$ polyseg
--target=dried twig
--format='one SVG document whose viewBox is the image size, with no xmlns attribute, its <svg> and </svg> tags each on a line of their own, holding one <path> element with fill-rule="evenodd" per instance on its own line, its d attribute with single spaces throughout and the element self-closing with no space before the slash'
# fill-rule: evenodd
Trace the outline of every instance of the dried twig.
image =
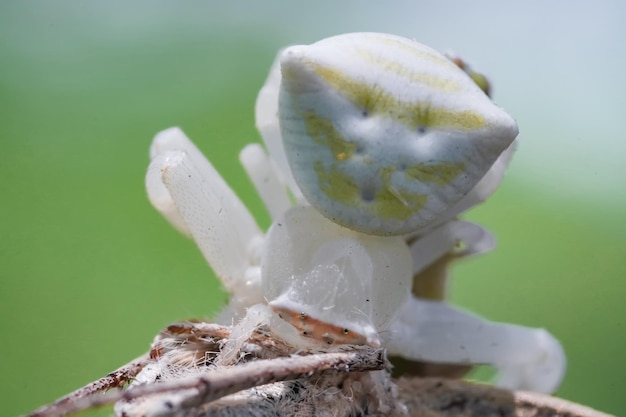
<svg viewBox="0 0 626 417">
<path fill-rule="evenodd" d="M 323 353 L 297 352 L 265 331 L 257 331 L 242 345 L 239 362 L 232 366 L 216 366 L 224 343 L 230 336 L 230 327 L 200 322 L 184 322 L 170 325 L 157 336 L 149 353 L 97 380 L 32 413 L 27 417 L 58 417 L 116 402 L 123 408 L 122 414 L 130 416 L 152 414 L 176 416 L 238 416 L 243 414 L 258 416 L 320 416 L 330 414 L 341 416 L 367 415 L 371 416 L 454 417 L 608 417 L 608 415 L 574 403 L 540 394 L 502 390 L 491 386 L 452 379 L 407 377 L 391 381 L 388 363 L 383 350 L 366 347 L 345 346 L 341 351 Z M 157 371 L 152 380 L 144 378 L 124 389 L 142 370 L 157 365 Z M 169 367 L 185 371 L 180 375 L 168 372 Z M 375 374 L 367 371 L 386 370 Z M 119 390 L 105 392 L 113 387 Z"/>
<path fill-rule="evenodd" d="M 143 385 L 124 391 L 112 391 L 102 395 L 94 396 L 97 391 L 87 389 L 98 382 L 98 381 L 76 391 L 51 405 L 40 409 L 29 415 L 29 417 L 59 417 L 87 409 L 94 408 L 120 401 L 127 401 L 163 393 L 183 393 L 177 408 L 187 409 L 210 402 L 227 395 L 246 389 L 274 382 L 309 377 L 326 371 L 359 372 L 383 369 L 387 363 L 383 350 L 366 348 L 344 352 L 324 353 L 296 357 L 254 361 L 231 367 L 219 369 L 182 380 Z M 174 413 L 177 407 L 173 404 L 163 404 Z M 76 392 L 85 394 L 77 397 Z"/>
<path fill-rule="evenodd" d="M 29 414 L 28 417 L 45 417 L 65 415 L 69 413 L 61 411 L 73 408 L 75 403 L 81 401 L 86 398 L 92 398 L 96 395 L 113 388 L 120 388 L 131 381 L 143 368 L 149 362 L 149 354 L 145 354 L 101 378 L 86 385 L 60 398 L 53 403 L 42 407 Z"/>
</svg>

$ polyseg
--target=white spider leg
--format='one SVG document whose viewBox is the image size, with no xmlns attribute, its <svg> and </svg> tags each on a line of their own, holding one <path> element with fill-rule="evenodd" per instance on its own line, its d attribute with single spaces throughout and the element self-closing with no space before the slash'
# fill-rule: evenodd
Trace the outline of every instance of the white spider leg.
<svg viewBox="0 0 626 417">
<path fill-rule="evenodd" d="M 197 166 L 206 170 L 205 175 L 213 179 L 213 188 L 217 190 L 224 195 L 229 195 L 229 199 L 239 201 L 232 190 L 223 179 L 202 153 L 184 133 L 179 127 L 172 127 L 156 134 L 153 140 L 149 152 L 151 161 L 160 154 L 170 151 L 183 151 L 187 153 L 191 161 Z M 183 233 L 191 237 L 191 233 L 188 229 L 169 192 L 162 182 L 160 170 L 149 169 L 146 178 L 146 186 L 149 198 L 154 207 L 176 228 Z"/>
<path fill-rule="evenodd" d="M 495 247 L 496 242 L 495 238 L 491 232 L 478 224 L 466 221 L 456 221 L 455 224 L 455 231 L 457 239 L 465 244 L 465 247 L 460 251 L 456 253 L 456 256 L 461 257 L 474 256 L 492 251 Z"/>
<path fill-rule="evenodd" d="M 175 151 L 179 150 L 187 152 L 192 160 L 197 161 L 205 158 L 201 152 L 185 134 L 179 127 L 171 127 L 156 134 L 150 146 L 149 153 L 151 161 L 159 154 L 168 151 Z"/>
<path fill-rule="evenodd" d="M 151 166 L 148 170 L 146 177 L 146 186 L 148 197 L 153 206 L 179 231 L 189 237 L 191 237 L 191 233 L 171 197 L 170 193 L 162 182 L 160 169 L 156 166 Z M 154 159 L 157 155 L 166 151 L 179 150 L 183 151 L 201 153 L 185 135 L 180 128 L 174 127 L 159 132 L 154 138 L 150 148 L 150 160 Z"/>
<path fill-rule="evenodd" d="M 230 335 L 223 345 L 220 353 L 216 359 L 215 364 L 221 366 L 227 366 L 234 365 L 239 358 L 242 346 L 249 340 L 256 329 L 263 325 L 269 325 L 272 317 L 273 313 L 267 305 L 261 304 L 257 304 L 248 308 L 245 315 L 237 324 L 233 326 Z"/>
<path fill-rule="evenodd" d="M 256 126 L 262 137 L 272 159 L 275 162 L 291 192 L 299 200 L 303 199 L 302 194 L 293 177 L 289 166 L 283 146 L 282 137 L 278 116 L 279 106 L 279 95 L 281 80 L 280 58 L 282 51 L 281 49 L 273 63 L 268 76 L 264 85 L 260 91 L 255 106 L 255 110 Z"/>
<path fill-rule="evenodd" d="M 402 308 L 392 325 L 387 347 L 390 353 L 414 360 L 421 360 L 431 362 L 469 364 L 491 364 L 498 370 L 497 385 L 511 389 L 524 389 L 548 393 L 554 391 L 558 386 L 564 374 L 566 365 L 565 355 L 559 342 L 544 329 L 534 329 L 516 325 L 491 322 L 473 314 L 457 309 L 445 303 L 412 298 Z"/>
<path fill-rule="evenodd" d="M 249 144 L 240 152 L 239 159 L 268 210 L 273 222 L 291 206 L 286 185 L 274 163 L 268 156 L 262 146 L 258 144 Z"/>
<path fill-rule="evenodd" d="M 416 240 L 411 244 L 410 249 L 413 259 L 413 272 L 418 273 L 437 260 L 454 249 L 460 241 L 465 244 L 465 248 L 456 255 L 461 256 L 465 256 L 474 255 L 490 251 L 495 247 L 495 240 L 493 236 L 489 231 L 477 224 L 465 221 L 451 221 L 436 228 L 432 229 L 426 234 Z"/>
<path fill-rule="evenodd" d="M 196 243 L 204 256 L 226 288 L 237 294 L 245 294 L 250 291 L 250 285 L 246 281 L 251 255 L 262 242 L 262 234 L 250 213 L 205 157 L 198 158 L 182 150 L 160 152 L 150 164 L 149 173 L 161 172 L 163 182 Z M 255 296 L 259 291 L 253 290 Z"/>
</svg>

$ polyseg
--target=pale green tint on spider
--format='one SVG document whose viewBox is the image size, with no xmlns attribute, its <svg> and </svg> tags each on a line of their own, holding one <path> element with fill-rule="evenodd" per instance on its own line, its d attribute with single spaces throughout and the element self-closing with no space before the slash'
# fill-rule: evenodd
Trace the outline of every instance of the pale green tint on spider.
<svg viewBox="0 0 626 417">
<path fill-rule="evenodd" d="M 366 233 L 382 235 L 401 235 L 417 230 L 437 220 L 437 216 L 466 195 L 484 175 L 501 153 L 512 143 L 518 132 L 516 123 L 507 113 L 495 105 L 464 71 L 443 55 L 414 41 L 391 35 L 368 33 L 357 33 L 332 37 L 308 46 L 294 46 L 286 49 L 281 56 L 282 77 L 279 102 L 279 117 L 285 151 L 294 178 L 308 202 L 336 223 Z"/>
</svg>

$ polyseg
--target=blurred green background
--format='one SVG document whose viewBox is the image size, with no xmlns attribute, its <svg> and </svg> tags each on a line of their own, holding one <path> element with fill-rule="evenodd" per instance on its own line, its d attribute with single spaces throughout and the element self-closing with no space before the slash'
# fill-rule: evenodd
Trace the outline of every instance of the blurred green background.
<svg viewBox="0 0 626 417">
<path fill-rule="evenodd" d="M 265 2 L 226 2 L 110 1 L 0 2 L 0 335 L 0 385 L 6 416 L 22 414 L 103 375 L 147 350 L 154 335 L 167 323 L 191 317 L 210 317 L 227 298 L 193 243 L 175 232 L 147 202 L 143 182 L 150 140 L 157 131 L 177 124 L 198 144 L 266 227 L 269 219 L 237 161 L 238 149 L 260 138 L 254 128 L 253 103 L 278 48 L 290 43 L 308 43 L 338 33 L 363 30 L 388 32 L 415 38 L 440 50 L 453 49 L 492 77 L 496 101 L 512 113 L 520 123 L 521 143 L 507 178 L 495 196 L 467 216 L 489 227 L 500 241 L 495 253 L 461 264 L 454 270 L 453 301 L 492 319 L 548 328 L 564 343 L 569 359 L 568 373 L 558 395 L 619 415 L 626 415 L 626 314 L 625 128 L 626 89 L 625 6 L 618 1 L 568 2 L 566 9 L 534 0 L 514 5 L 491 1 L 437 3 L 409 1 L 377 3 L 320 1 L 286 6 L 278 0 Z"/>
</svg>

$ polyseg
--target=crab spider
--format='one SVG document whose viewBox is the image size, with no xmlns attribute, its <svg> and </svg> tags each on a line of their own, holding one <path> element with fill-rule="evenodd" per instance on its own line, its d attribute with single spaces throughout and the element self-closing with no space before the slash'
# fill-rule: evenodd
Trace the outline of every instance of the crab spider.
<svg viewBox="0 0 626 417">
<path fill-rule="evenodd" d="M 292 47 L 281 52 L 257 100 L 255 118 L 270 155 L 259 145 L 248 145 L 239 157 L 270 213 L 273 225 L 263 234 L 248 210 L 195 145 L 177 128 L 166 129 L 154 138 L 146 181 L 150 201 L 176 228 L 191 236 L 232 297 L 218 319 L 225 323 L 241 320 L 232 331 L 243 337 L 262 323 L 293 346 L 309 349 L 325 349 L 338 344 L 364 344 L 387 347 L 389 353 L 410 359 L 443 363 L 492 364 L 498 371 L 497 384 L 509 388 L 551 392 L 558 387 L 565 369 L 565 357 L 559 342 L 544 330 L 491 322 L 442 302 L 417 298 L 411 295 L 412 277 L 445 255 L 453 253 L 461 241 L 464 249 L 455 255 L 468 256 L 491 250 L 494 238 L 480 226 L 457 219 L 458 215 L 488 197 L 499 184 L 512 152 L 517 129 L 511 117 L 495 106 L 461 69 L 441 55 L 417 43 L 388 35 L 354 34 L 328 39 L 310 47 Z M 404 96 L 405 100 L 417 100 L 425 115 L 418 120 L 418 135 L 429 135 L 423 151 L 433 151 L 430 159 L 437 158 L 460 142 L 457 155 L 445 156 L 443 165 L 427 168 L 412 160 L 412 179 L 421 177 L 427 185 L 406 184 L 396 171 L 400 169 L 389 155 L 400 155 L 407 149 L 386 153 L 383 141 L 372 138 L 376 146 L 363 150 L 346 138 L 363 123 L 377 134 L 406 131 L 405 106 L 396 96 L 412 86 L 403 76 L 434 85 L 425 97 Z M 365 172 L 371 180 L 357 184 L 356 211 L 349 205 L 356 200 L 335 201 L 352 181 L 349 176 L 362 174 L 375 155 L 388 162 L 376 172 L 388 176 L 377 183 L 376 174 Z M 367 97 L 373 90 L 396 107 L 397 114 L 389 116 Z M 368 121 L 355 120 L 354 103 L 368 103 Z M 384 85 L 377 84 L 382 66 L 399 79 Z M 349 156 L 366 162 L 354 167 L 336 165 Z M 414 208 L 422 214 L 406 214 L 394 198 Z M 433 144 L 439 134 L 451 141 L 441 148 Z M 330 173 L 337 173 L 342 183 L 337 190 Z M 314 155 L 312 161 L 302 161 L 304 150 Z M 369 80 L 367 64 L 378 67 Z M 387 230 L 385 212 L 395 218 Z M 434 171 L 448 179 L 441 182 L 431 175 Z M 358 65 L 353 65 L 356 54 L 365 60 Z M 302 149 L 297 140 L 312 140 Z M 381 44 L 393 51 L 381 55 Z M 439 79 L 452 80 L 452 84 L 436 84 Z M 427 200 L 410 197 L 423 194 Z"/>
</svg>

